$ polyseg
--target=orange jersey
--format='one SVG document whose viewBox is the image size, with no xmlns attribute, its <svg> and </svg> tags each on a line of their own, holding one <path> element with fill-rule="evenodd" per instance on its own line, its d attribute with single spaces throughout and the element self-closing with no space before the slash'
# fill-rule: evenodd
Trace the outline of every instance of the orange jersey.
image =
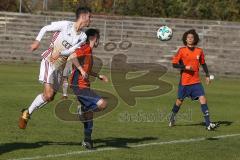
<svg viewBox="0 0 240 160">
<path fill-rule="evenodd" d="M 85 72 L 89 74 L 91 72 L 93 64 L 92 50 L 88 43 L 84 45 L 80 48 L 76 49 L 75 53 L 76 53 L 79 63 L 82 67 Z M 75 66 L 71 77 L 70 80 L 72 86 L 77 86 L 81 88 L 89 88 L 90 86 L 90 82 L 88 78 L 83 78 L 79 70 L 78 70 Z"/>
<path fill-rule="evenodd" d="M 177 54 L 173 57 L 172 62 L 174 64 L 182 64 L 186 66 L 191 66 L 193 69 L 193 71 L 183 70 L 181 73 L 181 84 L 184 85 L 190 85 L 198 83 L 200 83 L 199 70 L 200 65 L 205 64 L 205 60 L 203 51 L 201 48 L 197 48 L 197 47 L 192 50 L 187 47 L 183 47 L 178 50 Z"/>
</svg>

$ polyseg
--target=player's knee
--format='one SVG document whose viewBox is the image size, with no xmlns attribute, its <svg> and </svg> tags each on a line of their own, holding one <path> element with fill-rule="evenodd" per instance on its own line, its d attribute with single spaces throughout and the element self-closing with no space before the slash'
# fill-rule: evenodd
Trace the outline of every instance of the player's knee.
<svg viewBox="0 0 240 160">
<path fill-rule="evenodd" d="M 182 105 L 183 101 L 179 99 L 176 100 L 176 105 L 180 107 Z"/>
<path fill-rule="evenodd" d="M 200 96 L 199 98 L 199 102 L 202 104 L 206 104 L 207 102 L 207 100 L 205 96 Z"/>
<path fill-rule="evenodd" d="M 50 93 L 44 93 L 43 96 L 45 100 L 46 101 L 51 102 L 49 101 L 53 101 L 54 98 L 54 94 Z"/>
<path fill-rule="evenodd" d="M 68 85 L 69 85 L 67 81 L 64 81 L 62 85 L 64 87 L 68 87 Z"/>
<path fill-rule="evenodd" d="M 105 110 L 107 106 L 107 101 L 106 101 L 102 99 L 101 99 L 98 104 L 98 108 L 101 110 Z"/>
<path fill-rule="evenodd" d="M 64 83 L 68 83 L 68 81 L 67 77 L 64 77 L 62 82 Z"/>
<path fill-rule="evenodd" d="M 84 120 L 88 121 L 86 120 L 92 120 L 93 118 L 93 112 L 91 111 L 87 111 L 89 112 L 85 112 L 84 115 Z"/>
</svg>

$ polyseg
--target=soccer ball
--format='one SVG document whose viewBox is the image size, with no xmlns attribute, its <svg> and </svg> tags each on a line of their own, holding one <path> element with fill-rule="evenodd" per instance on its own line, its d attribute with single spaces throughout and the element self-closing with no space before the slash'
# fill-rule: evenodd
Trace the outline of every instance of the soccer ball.
<svg viewBox="0 0 240 160">
<path fill-rule="evenodd" d="M 167 41 L 171 39 L 173 34 L 172 29 L 167 26 L 162 26 L 158 29 L 157 34 L 157 38 L 161 40 L 162 41 Z"/>
</svg>

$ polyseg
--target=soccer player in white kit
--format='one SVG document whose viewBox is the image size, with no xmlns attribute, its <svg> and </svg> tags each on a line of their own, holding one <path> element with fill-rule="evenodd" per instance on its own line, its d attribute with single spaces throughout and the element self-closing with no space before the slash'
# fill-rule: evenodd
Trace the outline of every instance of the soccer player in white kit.
<svg viewBox="0 0 240 160">
<path fill-rule="evenodd" d="M 19 129 L 25 129 L 27 125 L 28 120 L 30 119 L 30 115 L 37 109 L 42 107 L 54 99 L 54 97 L 62 83 L 63 71 L 67 61 L 69 55 L 74 52 L 76 48 L 80 47 L 81 45 L 85 43 L 87 36 L 82 30 L 85 27 L 89 26 L 90 22 L 91 14 L 91 10 L 86 7 L 79 7 L 76 12 L 76 22 L 67 21 L 63 21 L 53 22 L 49 25 L 43 27 L 40 31 L 36 39 L 31 46 L 31 51 L 36 50 L 39 46 L 42 38 L 46 32 L 50 31 L 54 32 L 49 48 L 42 54 L 42 59 L 40 69 L 39 80 L 44 86 L 43 93 L 40 93 L 34 100 L 31 105 L 27 109 L 23 109 L 21 115 L 19 119 Z M 78 67 L 83 77 L 87 76 L 87 75 L 78 63 Z M 74 64 L 79 62 L 73 60 Z"/>
</svg>

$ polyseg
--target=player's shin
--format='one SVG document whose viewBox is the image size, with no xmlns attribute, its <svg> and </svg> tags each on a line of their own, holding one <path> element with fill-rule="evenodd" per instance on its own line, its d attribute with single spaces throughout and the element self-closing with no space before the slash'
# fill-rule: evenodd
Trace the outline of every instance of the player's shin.
<svg viewBox="0 0 240 160">
<path fill-rule="evenodd" d="M 93 120 L 87 120 L 89 121 L 85 121 L 84 124 L 84 140 L 91 140 L 91 137 L 93 125 Z"/>
<path fill-rule="evenodd" d="M 211 122 L 210 123 L 210 118 L 209 114 L 208 105 L 206 104 L 201 104 L 201 109 L 204 116 L 205 121 L 206 125 L 207 128 L 209 126 Z"/>
<path fill-rule="evenodd" d="M 170 121 L 169 124 L 170 128 L 171 127 L 175 125 L 176 115 L 178 112 L 180 108 L 180 106 L 177 106 L 175 102 L 172 109 L 172 111 L 169 121 Z"/>
<path fill-rule="evenodd" d="M 83 146 L 87 149 L 92 149 L 93 147 L 93 143 L 91 137 L 93 125 L 93 121 L 92 119 L 84 122 L 83 121 L 84 125 L 84 139 L 82 143 L 82 147 Z"/>
<path fill-rule="evenodd" d="M 62 88 L 63 92 L 63 97 L 67 97 L 68 96 L 67 92 L 68 88 L 68 82 L 63 82 Z"/>
<path fill-rule="evenodd" d="M 180 108 L 180 106 L 179 106 L 175 104 L 174 104 L 172 109 L 172 113 L 177 114 Z"/>
<path fill-rule="evenodd" d="M 28 109 L 23 109 L 21 115 L 19 119 L 18 125 L 20 129 L 25 129 L 27 125 L 28 121 L 30 118 L 30 116 L 33 112 L 35 110 L 38 108 L 40 108 L 46 104 L 47 103 L 43 98 L 42 94 L 39 94 L 34 100 L 31 105 Z"/>
<path fill-rule="evenodd" d="M 45 101 L 42 94 L 39 94 L 34 100 L 28 109 L 28 112 L 30 116 L 33 112 L 34 111 L 37 109 L 43 107 L 46 103 L 47 105 L 47 101 Z"/>
<path fill-rule="evenodd" d="M 83 123 L 84 127 L 84 139 L 82 143 L 82 147 L 83 146 L 87 149 L 92 149 L 93 147 L 93 143 L 91 138 L 93 126 L 93 112 L 91 111 L 87 111 L 89 112 L 84 112 L 83 115 L 84 119 Z"/>
<path fill-rule="evenodd" d="M 172 109 L 172 113 L 171 118 L 174 118 L 178 112 L 180 108 L 180 106 L 178 106 L 175 104 L 174 104 Z"/>
</svg>

